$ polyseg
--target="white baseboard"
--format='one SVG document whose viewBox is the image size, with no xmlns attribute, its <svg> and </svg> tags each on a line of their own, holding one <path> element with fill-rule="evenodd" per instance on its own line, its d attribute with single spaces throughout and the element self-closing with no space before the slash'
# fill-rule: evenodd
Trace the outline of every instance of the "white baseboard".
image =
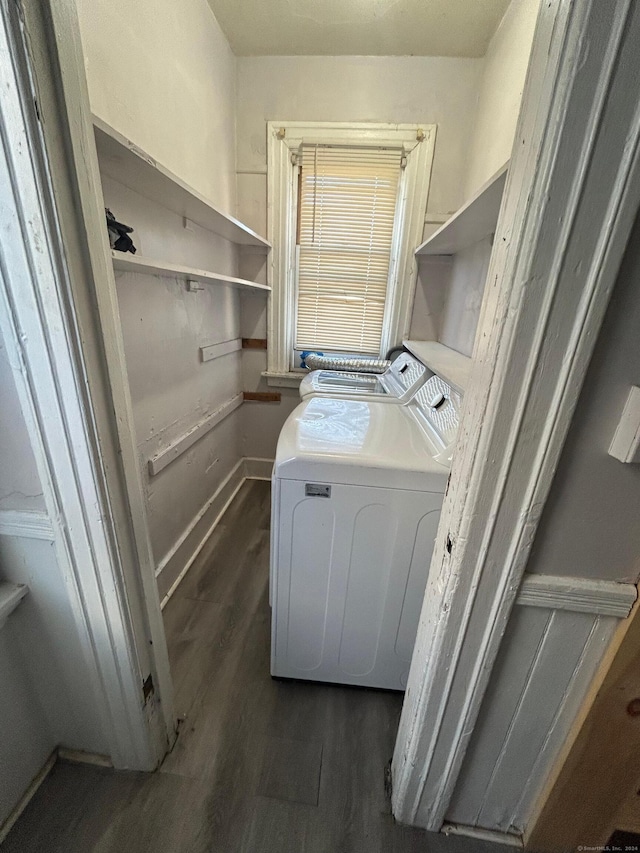
<svg viewBox="0 0 640 853">
<path fill-rule="evenodd" d="M 245 469 L 245 476 L 247 479 L 262 480 L 271 480 L 272 471 L 274 463 L 273 459 L 260 458 L 254 457 L 244 457 Z"/>
<path fill-rule="evenodd" d="M 40 787 L 47 777 L 58 759 L 74 763 L 111 768 L 113 767 L 111 759 L 107 756 L 67 748 L 59 746 L 51 753 L 43 766 L 33 779 L 15 807 L 5 821 L 0 826 L 0 844 L 1 846 L 11 829 L 28 806 Z"/>
<path fill-rule="evenodd" d="M 12 828 L 29 804 L 46 778 L 56 762 L 59 750 L 55 749 L 48 758 L 43 766 L 33 779 L 24 793 L 14 808 L 6 819 L 0 826 L 0 844 L 1 846 Z"/>
<path fill-rule="evenodd" d="M 156 575 L 162 608 L 164 608 L 191 566 L 224 514 L 229 505 L 246 479 L 270 481 L 274 460 L 251 457 L 242 457 L 238 462 L 213 496 L 200 511 L 156 569 Z"/>
<path fill-rule="evenodd" d="M 240 459 L 214 494 L 196 516 L 169 552 L 155 570 L 162 607 L 164 607 L 211 534 L 243 483 L 245 478 L 244 459 Z"/>
<path fill-rule="evenodd" d="M 91 753 L 80 750 L 71 749 L 63 747 L 59 747 L 57 751 L 57 755 L 59 759 L 72 763 L 81 764 L 109 768 L 113 768 L 113 764 L 111 758 L 105 755 L 95 753 Z"/>
<path fill-rule="evenodd" d="M 523 849 L 523 842 L 521 836 L 459 824 L 445 823 L 440 831 L 446 835 L 458 835 L 503 845 L 518 849 Z"/>
</svg>

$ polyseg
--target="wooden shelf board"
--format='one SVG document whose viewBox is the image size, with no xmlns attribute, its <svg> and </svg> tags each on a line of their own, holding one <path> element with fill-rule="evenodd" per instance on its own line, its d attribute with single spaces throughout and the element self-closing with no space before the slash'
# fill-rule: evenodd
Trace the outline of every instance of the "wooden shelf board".
<svg viewBox="0 0 640 853">
<path fill-rule="evenodd" d="M 432 341 L 420 341 L 406 340 L 402 343 L 411 353 L 434 372 L 463 394 L 467 387 L 472 363 L 472 359 L 438 342 Z"/>
<path fill-rule="evenodd" d="M 147 198 L 165 207 L 207 229 L 239 245 L 257 246 L 267 251 L 272 247 L 268 241 L 238 220 L 220 210 L 203 196 L 98 117 L 94 115 L 93 123 L 100 168 L 105 174 Z"/>
<path fill-rule="evenodd" d="M 430 237 L 415 250 L 416 256 L 435 255 L 452 255 L 478 242 L 493 233 L 496 226 L 507 175 L 509 163 L 507 162 L 466 204 L 449 219 Z"/>
<path fill-rule="evenodd" d="M 265 285 L 239 278 L 166 262 L 153 260 L 134 255 L 112 251 L 114 269 L 123 272 L 133 272 L 170 277 L 177 277 L 186 280 L 192 280 L 209 284 L 220 284 L 229 285 L 237 288 L 269 292 L 271 288 Z"/>
</svg>

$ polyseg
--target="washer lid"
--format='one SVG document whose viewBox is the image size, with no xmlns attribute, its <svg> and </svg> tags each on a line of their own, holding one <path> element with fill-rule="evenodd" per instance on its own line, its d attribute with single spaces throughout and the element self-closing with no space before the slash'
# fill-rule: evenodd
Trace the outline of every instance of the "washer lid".
<svg viewBox="0 0 640 853">
<path fill-rule="evenodd" d="M 414 416 L 404 406 L 392 406 L 374 402 L 317 397 L 300 404 L 285 422 L 279 438 L 275 463 L 275 476 L 280 478 L 320 482 L 384 486 L 390 488 L 405 488 L 423 491 L 444 492 L 450 468 L 434 458 L 440 450 Z"/>
</svg>

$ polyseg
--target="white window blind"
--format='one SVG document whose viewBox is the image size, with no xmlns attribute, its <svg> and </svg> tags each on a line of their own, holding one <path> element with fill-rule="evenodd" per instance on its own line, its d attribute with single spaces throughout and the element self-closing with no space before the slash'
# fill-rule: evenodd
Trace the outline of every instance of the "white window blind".
<svg viewBox="0 0 640 853">
<path fill-rule="evenodd" d="M 395 215 L 403 152 L 399 148 L 391 149 L 303 144 L 299 191 L 298 224 L 298 280 L 295 346 L 299 349 L 320 349 L 379 354 L 394 233 Z"/>
</svg>

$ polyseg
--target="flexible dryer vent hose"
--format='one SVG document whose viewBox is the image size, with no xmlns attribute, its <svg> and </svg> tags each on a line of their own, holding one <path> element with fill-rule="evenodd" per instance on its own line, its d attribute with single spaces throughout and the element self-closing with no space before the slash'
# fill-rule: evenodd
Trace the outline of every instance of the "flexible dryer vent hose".
<svg viewBox="0 0 640 853">
<path fill-rule="evenodd" d="M 384 359 L 358 358 L 345 358 L 320 355 L 311 353 L 305 356 L 305 365 L 311 370 L 315 370 L 320 369 L 325 370 L 344 371 L 362 373 L 372 373 L 377 374 L 382 373 L 390 366 L 391 362 Z"/>
</svg>

